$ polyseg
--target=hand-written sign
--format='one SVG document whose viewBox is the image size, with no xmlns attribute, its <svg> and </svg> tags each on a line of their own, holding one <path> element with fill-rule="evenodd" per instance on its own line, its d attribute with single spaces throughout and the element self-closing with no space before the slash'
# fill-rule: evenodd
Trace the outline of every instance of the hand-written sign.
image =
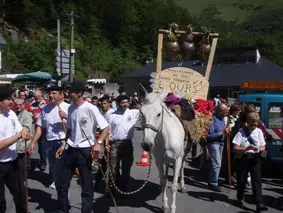
<svg viewBox="0 0 283 213">
<path fill-rule="evenodd" d="M 162 71 L 157 73 L 156 73 L 154 89 L 155 92 L 168 91 L 185 93 L 187 96 L 197 99 L 195 98 L 207 99 L 208 91 L 209 87 L 209 83 L 205 78 L 205 77 L 198 72 L 188 68 L 180 67 L 174 67 Z"/>
</svg>

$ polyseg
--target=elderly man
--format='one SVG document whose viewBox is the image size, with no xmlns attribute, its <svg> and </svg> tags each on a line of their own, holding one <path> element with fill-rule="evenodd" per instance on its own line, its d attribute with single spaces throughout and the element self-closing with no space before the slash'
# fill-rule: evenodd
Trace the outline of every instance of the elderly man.
<svg viewBox="0 0 283 213">
<path fill-rule="evenodd" d="M 221 167 L 223 150 L 224 149 L 225 135 L 230 131 L 228 127 L 226 126 L 224 118 L 228 115 L 229 110 L 227 105 L 221 103 L 221 104 L 217 105 L 215 109 L 215 114 L 212 120 L 208 133 L 208 137 L 211 165 L 209 181 L 208 185 L 210 189 L 214 191 L 221 192 L 221 188 L 218 185 L 218 180 Z"/>
<path fill-rule="evenodd" d="M 23 99 L 24 101 L 24 108 L 28 111 L 30 112 L 31 108 L 30 110 L 31 105 L 29 99 L 28 101 L 26 90 L 23 88 L 21 88 L 18 92 L 18 97 L 19 99 Z M 17 111 L 16 109 L 15 102 L 9 107 L 13 110 L 16 111 Z"/>
<path fill-rule="evenodd" d="M 24 158 L 26 154 L 27 154 L 26 149 L 30 146 L 31 140 L 26 141 L 26 145 L 21 139 L 17 143 L 17 151 L 18 155 L 17 159 L 17 163 L 19 171 L 19 175 L 18 176 L 19 180 L 19 184 L 21 196 L 21 202 L 24 206 L 25 204 L 25 191 L 24 180 L 25 182 L 24 175 Z M 16 99 L 15 102 L 16 109 L 16 113 L 18 117 L 19 123 L 28 130 L 28 131 L 32 133 L 34 129 L 33 123 L 32 114 L 25 109 L 25 104 L 23 99 Z M 29 167 L 29 166 L 30 161 L 27 166 Z M 29 157 L 28 155 L 27 158 Z"/>
<path fill-rule="evenodd" d="M 38 119 L 43 108 L 46 106 L 47 102 L 48 101 L 44 100 L 43 94 L 41 90 L 39 89 L 37 89 L 34 94 L 34 101 L 31 106 L 31 110 L 33 117 L 34 123 L 36 123 Z M 43 142 L 44 144 L 44 137 L 41 137 L 38 141 L 38 152 L 40 156 L 40 163 L 39 168 L 41 171 L 45 171 L 47 163 L 47 158 L 46 153 L 44 149 Z"/>
</svg>

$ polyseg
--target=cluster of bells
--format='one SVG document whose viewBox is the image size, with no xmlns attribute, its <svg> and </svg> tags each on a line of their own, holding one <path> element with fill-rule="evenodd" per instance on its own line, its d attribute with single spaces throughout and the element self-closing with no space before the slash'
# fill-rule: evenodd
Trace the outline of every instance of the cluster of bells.
<svg viewBox="0 0 283 213">
<path fill-rule="evenodd" d="M 183 57 L 183 60 L 191 60 L 192 56 L 197 54 L 203 59 L 207 58 L 209 55 L 211 48 L 211 40 L 208 34 L 205 33 L 197 38 L 196 39 L 193 33 L 191 25 L 187 25 L 185 37 L 183 41 L 179 41 L 178 39 L 172 40 L 168 39 L 167 43 L 166 44 L 166 54 L 167 60 L 177 60 L 178 55 L 181 53 Z M 175 27 L 170 27 L 170 32 L 168 37 L 172 36 L 172 35 L 177 38 L 178 34 L 174 32 L 179 29 L 177 24 Z"/>
</svg>

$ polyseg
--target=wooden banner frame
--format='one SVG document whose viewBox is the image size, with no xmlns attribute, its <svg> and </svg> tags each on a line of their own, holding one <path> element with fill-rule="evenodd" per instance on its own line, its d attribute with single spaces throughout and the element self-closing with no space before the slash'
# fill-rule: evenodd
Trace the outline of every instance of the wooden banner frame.
<svg viewBox="0 0 283 213">
<path fill-rule="evenodd" d="M 210 33 L 209 36 L 212 37 L 212 42 L 211 49 L 209 54 L 208 61 L 205 72 L 204 78 L 208 81 L 209 81 L 210 76 L 212 68 L 214 58 L 219 35 L 218 33 Z M 162 71 L 162 52 L 163 46 L 164 34 L 169 34 L 170 32 L 169 30 L 161 29 L 159 29 L 158 38 L 157 58 L 156 68 L 156 72 L 158 73 Z M 175 33 L 178 34 L 186 34 L 186 31 L 175 30 Z M 192 31 L 193 35 L 203 35 L 203 33 L 199 32 L 193 32 Z M 155 81 L 159 81 L 161 79 L 156 78 Z"/>
</svg>

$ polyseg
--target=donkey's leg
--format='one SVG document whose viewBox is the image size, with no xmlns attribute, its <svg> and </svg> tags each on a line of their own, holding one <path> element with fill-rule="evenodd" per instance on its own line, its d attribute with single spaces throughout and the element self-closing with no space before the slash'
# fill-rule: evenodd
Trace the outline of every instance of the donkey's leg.
<svg viewBox="0 0 283 213">
<path fill-rule="evenodd" d="M 182 159 L 182 164 L 180 170 L 180 186 L 179 191 L 182 193 L 184 193 L 186 190 L 184 178 L 184 174 L 185 160 L 185 155 Z"/>
<path fill-rule="evenodd" d="M 179 191 L 183 193 L 186 191 L 185 183 L 184 178 L 184 170 L 186 159 L 191 149 L 192 144 L 190 140 L 189 140 L 186 145 L 183 158 L 182 159 L 182 163 L 180 171 L 180 182 Z"/>
<path fill-rule="evenodd" d="M 182 156 L 178 158 L 177 158 L 175 162 L 174 169 L 174 173 L 173 180 L 171 188 L 172 198 L 171 208 L 171 212 L 169 213 L 175 213 L 176 209 L 176 195 L 178 188 L 178 179 L 180 172 L 180 170 L 182 166 L 182 162 L 183 156 Z"/>
<path fill-rule="evenodd" d="M 167 190 L 167 182 L 168 182 L 167 178 L 164 173 L 164 162 L 161 162 L 163 161 L 159 159 L 159 161 L 156 157 L 156 165 L 159 172 L 160 181 L 162 197 L 163 204 L 162 205 L 164 206 L 162 206 L 164 210 L 169 209 L 168 203 Z"/>
</svg>

